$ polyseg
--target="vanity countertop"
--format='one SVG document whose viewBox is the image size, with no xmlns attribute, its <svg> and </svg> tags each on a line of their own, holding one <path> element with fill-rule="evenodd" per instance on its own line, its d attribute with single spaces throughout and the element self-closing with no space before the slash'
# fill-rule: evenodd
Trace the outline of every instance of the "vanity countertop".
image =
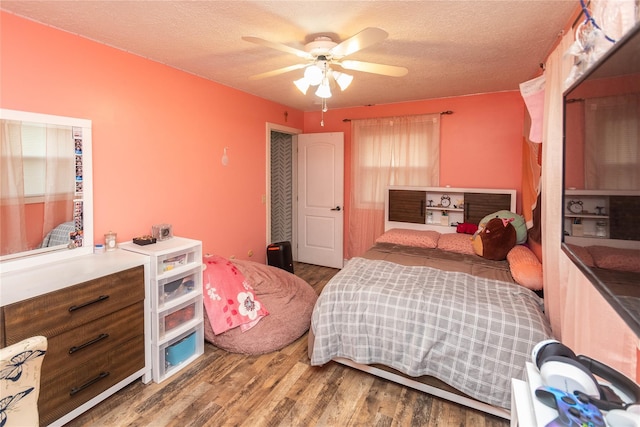
<svg viewBox="0 0 640 427">
<path fill-rule="evenodd" d="M 7 305 L 101 277 L 131 268 L 150 264 L 147 256 L 123 250 L 118 250 L 97 254 L 89 254 L 36 267 L 2 273 L 0 277 L 0 306 Z"/>
</svg>

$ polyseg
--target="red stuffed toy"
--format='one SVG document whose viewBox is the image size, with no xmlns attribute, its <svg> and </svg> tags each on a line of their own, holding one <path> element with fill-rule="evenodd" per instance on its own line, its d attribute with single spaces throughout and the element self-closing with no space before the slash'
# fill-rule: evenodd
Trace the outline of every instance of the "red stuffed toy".
<svg viewBox="0 0 640 427">
<path fill-rule="evenodd" d="M 460 223 L 457 225 L 456 232 L 459 233 L 468 234 L 473 235 L 478 229 L 478 225 L 471 223 Z"/>
</svg>

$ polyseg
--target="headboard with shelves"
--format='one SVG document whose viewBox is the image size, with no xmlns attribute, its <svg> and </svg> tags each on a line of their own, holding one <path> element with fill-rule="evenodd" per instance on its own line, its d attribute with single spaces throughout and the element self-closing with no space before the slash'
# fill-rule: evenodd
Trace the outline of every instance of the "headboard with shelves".
<svg viewBox="0 0 640 427">
<path fill-rule="evenodd" d="M 385 193 L 385 230 L 396 228 L 401 228 L 421 230 L 433 230 L 442 233 L 456 233 L 456 224 L 466 222 L 476 224 L 487 215 L 500 210 L 516 211 L 516 190 L 512 189 L 457 188 L 447 187 L 430 187 L 390 186 Z"/>
</svg>

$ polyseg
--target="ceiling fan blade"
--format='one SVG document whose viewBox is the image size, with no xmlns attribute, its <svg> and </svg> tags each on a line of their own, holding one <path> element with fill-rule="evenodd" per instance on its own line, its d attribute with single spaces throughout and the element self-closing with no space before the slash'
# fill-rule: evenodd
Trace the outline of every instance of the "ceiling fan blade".
<svg viewBox="0 0 640 427">
<path fill-rule="evenodd" d="M 333 62 L 345 69 L 350 70 L 360 71 L 395 77 L 400 77 L 405 76 L 408 72 L 408 68 L 403 67 L 358 61 L 348 60 L 342 61 Z"/>
<path fill-rule="evenodd" d="M 299 69 L 304 68 L 310 64 L 296 64 L 294 65 L 278 69 L 263 73 L 255 75 L 249 77 L 250 80 L 256 80 L 274 76 L 277 75 L 282 74 Z"/>
<path fill-rule="evenodd" d="M 314 59 L 309 53 L 299 49 L 293 48 L 289 46 L 279 43 L 273 42 L 256 37 L 248 36 L 243 36 L 242 39 L 246 41 L 250 42 L 264 46 L 277 50 L 295 55 L 301 58 L 309 60 Z"/>
<path fill-rule="evenodd" d="M 382 41 L 388 37 L 388 33 L 380 28 L 368 27 L 355 35 L 343 41 L 331 49 L 332 56 L 340 58 L 347 56 L 367 47 Z"/>
</svg>

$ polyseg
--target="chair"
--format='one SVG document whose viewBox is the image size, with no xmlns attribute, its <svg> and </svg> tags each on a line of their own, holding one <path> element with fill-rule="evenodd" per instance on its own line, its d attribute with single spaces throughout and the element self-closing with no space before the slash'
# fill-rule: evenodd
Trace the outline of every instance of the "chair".
<svg viewBox="0 0 640 427">
<path fill-rule="evenodd" d="M 47 348 L 47 339 L 43 336 L 35 336 L 4 348 L 0 349 L 0 427 L 27 426 L 39 426 L 39 417 L 37 405 L 40 388 L 41 367 Z"/>
</svg>

